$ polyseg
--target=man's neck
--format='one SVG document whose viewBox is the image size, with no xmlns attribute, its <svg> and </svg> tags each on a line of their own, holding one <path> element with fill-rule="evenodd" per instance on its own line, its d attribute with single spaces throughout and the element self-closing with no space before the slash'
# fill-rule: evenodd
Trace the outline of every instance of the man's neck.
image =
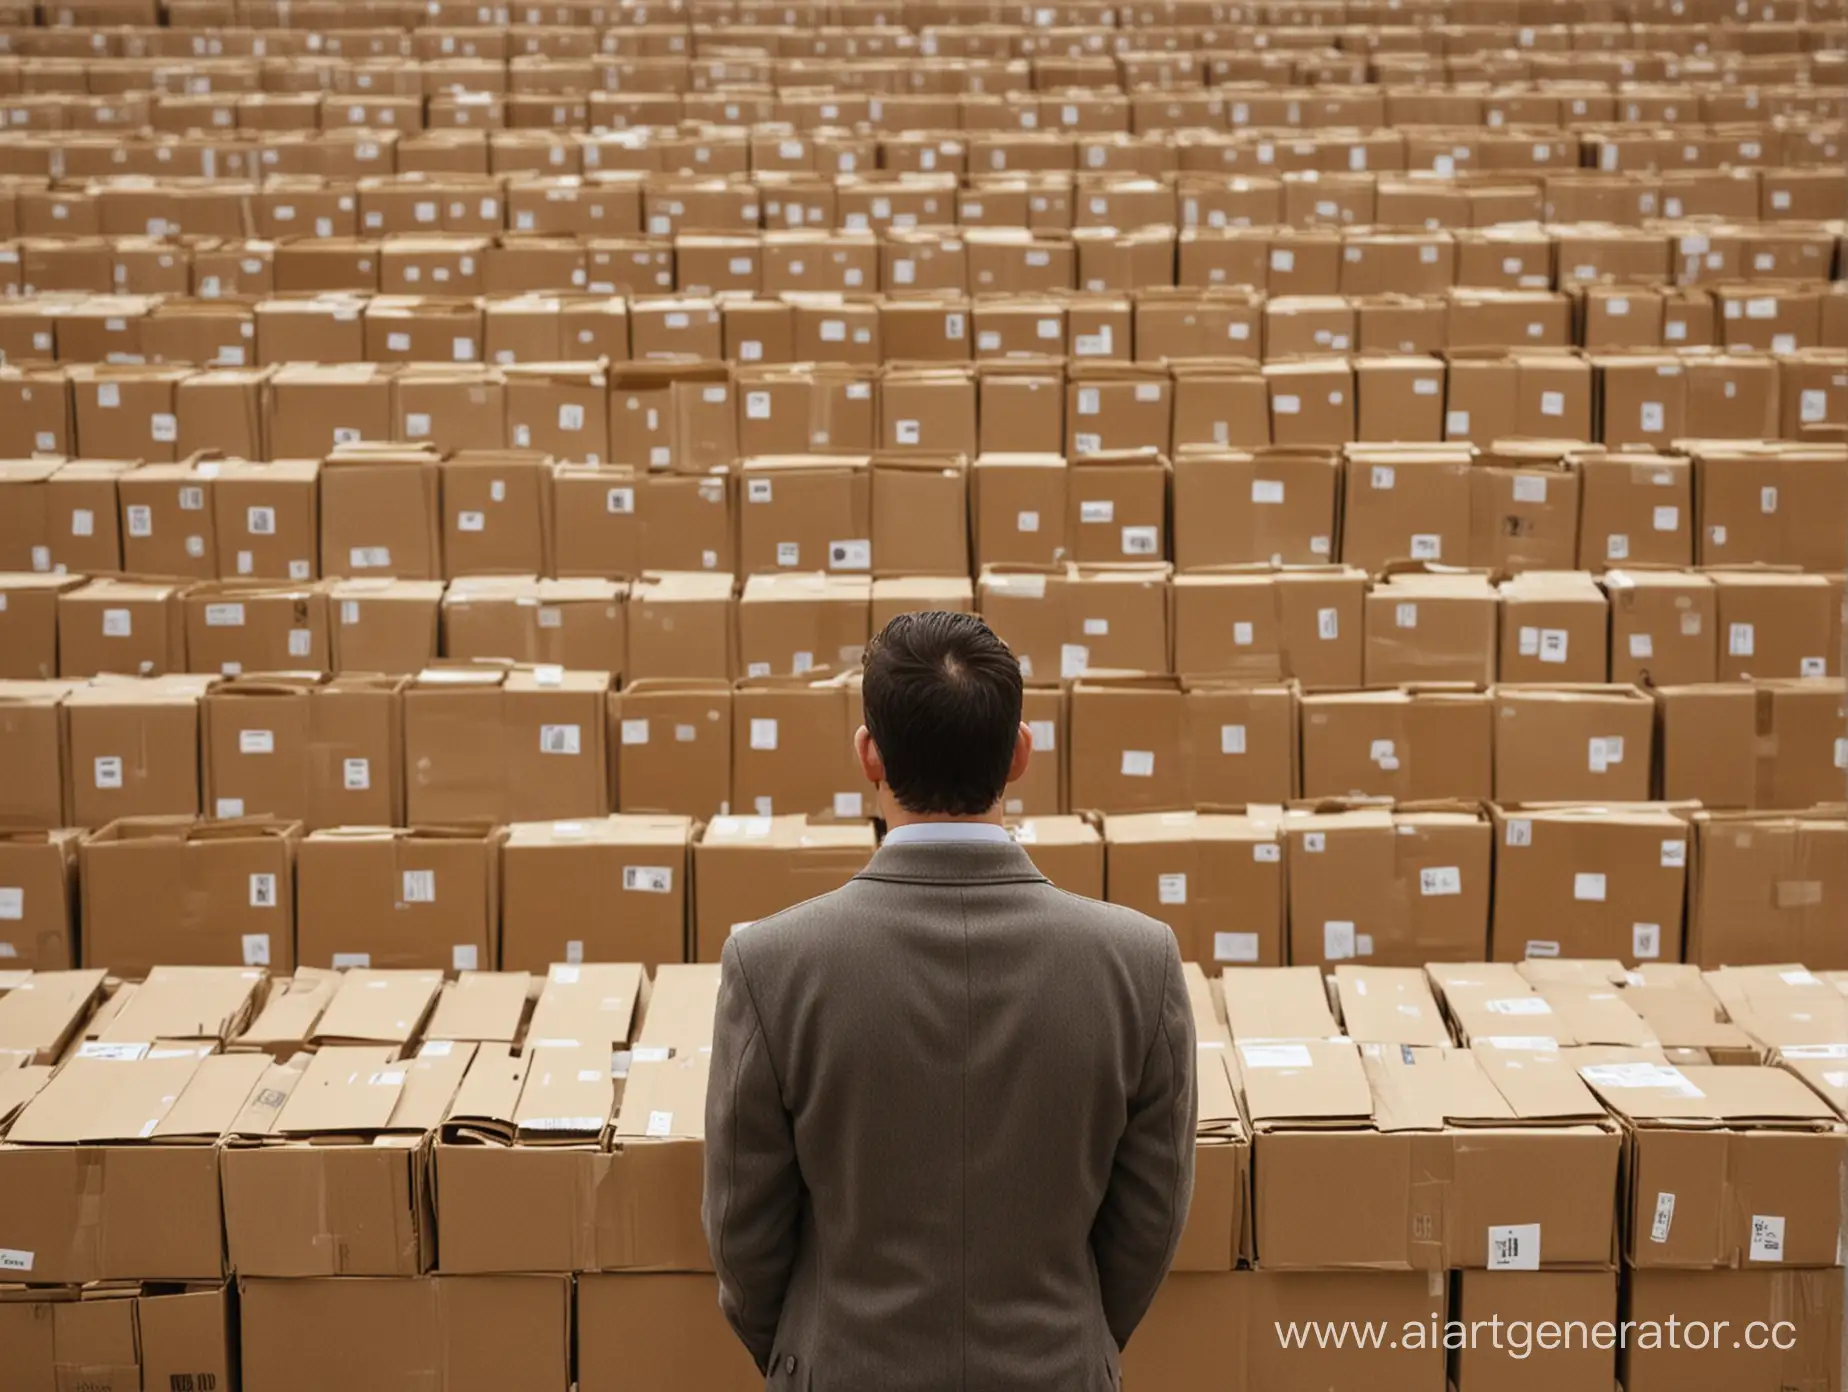
<svg viewBox="0 0 1848 1392">
<path fill-rule="evenodd" d="M 881 786 L 876 800 L 879 814 L 888 831 L 911 825 L 985 824 L 1000 827 L 1005 825 L 1000 800 L 983 814 L 963 815 L 912 812 L 900 805 L 888 788 Z"/>
</svg>

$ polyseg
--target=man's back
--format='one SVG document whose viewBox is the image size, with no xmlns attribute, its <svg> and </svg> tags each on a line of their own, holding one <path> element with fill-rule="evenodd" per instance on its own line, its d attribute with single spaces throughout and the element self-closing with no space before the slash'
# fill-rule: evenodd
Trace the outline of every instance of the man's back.
<svg viewBox="0 0 1848 1392">
<path fill-rule="evenodd" d="M 1191 1193 L 1194 1116 L 1192 1023 L 1173 934 L 1151 919 L 1056 891 L 1011 842 L 887 845 L 848 887 L 754 926 L 728 943 L 709 1098 L 707 1224 L 728 1316 L 777 1387 L 995 1392 L 1029 1388 L 1084 1392 L 1115 1387 L 1116 1356 L 1170 1262 Z"/>
</svg>

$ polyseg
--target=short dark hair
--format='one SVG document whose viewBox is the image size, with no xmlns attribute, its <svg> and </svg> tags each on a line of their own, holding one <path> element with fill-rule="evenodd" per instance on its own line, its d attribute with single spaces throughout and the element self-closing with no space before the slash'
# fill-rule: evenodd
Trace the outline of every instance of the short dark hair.
<svg viewBox="0 0 1848 1392">
<path fill-rule="evenodd" d="M 1003 794 L 1017 741 L 1022 708 L 1022 678 L 1018 660 L 980 617 L 966 613 L 928 611 L 898 615 L 870 642 L 863 655 L 865 723 L 882 757 L 888 785 L 900 805 L 911 813 L 974 816 L 988 812 Z"/>
</svg>

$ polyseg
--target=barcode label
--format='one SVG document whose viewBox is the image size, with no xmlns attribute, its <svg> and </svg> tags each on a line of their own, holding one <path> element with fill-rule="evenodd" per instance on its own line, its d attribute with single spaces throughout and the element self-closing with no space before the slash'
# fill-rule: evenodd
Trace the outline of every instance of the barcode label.
<svg viewBox="0 0 1848 1392">
<path fill-rule="evenodd" d="M 276 517 L 274 507 L 252 506 L 247 508 L 247 530 L 251 535 L 272 536 L 276 534 Z"/>
<path fill-rule="evenodd" d="M 1672 1225 L 1676 1202 L 1674 1193 L 1659 1192 L 1656 1201 L 1650 1234 L 1652 1243 L 1663 1244 L 1667 1242 Z"/>
<path fill-rule="evenodd" d="M 244 754 L 270 754 L 274 752 L 274 736 L 271 730 L 244 730 L 239 732 L 239 753 Z"/>
<path fill-rule="evenodd" d="M 1755 1262 L 1780 1262 L 1784 1261 L 1786 1221 L 1784 1217 L 1753 1215 L 1752 1220 L 1749 1259 Z"/>
<path fill-rule="evenodd" d="M 673 1116 L 672 1111 L 650 1111 L 645 1133 L 651 1137 L 667 1137 L 672 1134 Z"/>
<path fill-rule="evenodd" d="M 1214 961 L 1240 964 L 1256 963 L 1259 959 L 1259 937 L 1258 933 L 1238 932 L 1214 932 Z"/>
<path fill-rule="evenodd" d="M 122 759 L 118 756 L 101 756 L 94 759 L 94 782 L 97 789 L 120 789 L 123 785 L 123 768 Z"/>
<path fill-rule="evenodd" d="M 435 903 L 434 870 L 407 870 L 402 873 L 402 897 L 406 903 Z"/>
<path fill-rule="evenodd" d="M 241 934 L 242 956 L 243 964 L 247 966 L 267 966 L 271 964 L 271 942 L 270 935 L 266 933 Z"/>
<path fill-rule="evenodd" d="M 343 760 L 343 788 L 348 791 L 359 791 L 368 790 L 370 786 L 369 773 L 369 760 L 361 757 Z"/>
<path fill-rule="evenodd" d="M 1162 905 L 1185 905 L 1188 901 L 1187 876 L 1184 872 L 1158 875 L 1158 900 Z"/>
<path fill-rule="evenodd" d="M 275 874 L 263 873 L 249 875 L 249 903 L 252 908 L 273 908 L 277 906 L 277 880 Z"/>
<path fill-rule="evenodd" d="M 575 724 L 565 725 L 542 725 L 540 729 L 540 746 L 542 754 L 577 755 L 581 752 L 581 727 Z"/>
<path fill-rule="evenodd" d="M 665 894 L 671 892 L 673 884 L 672 867 L 650 866 L 625 866 L 623 870 L 623 890 L 628 891 Z"/>
<path fill-rule="evenodd" d="M 1462 891 L 1460 867 L 1429 867 L 1420 871 L 1420 893 L 1427 896 L 1460 895 Z"/>
<path fill-rule="evenodd" d="M 1491 1226 L 1488 1231 L 1488 1268 L 1492 1270 L 1538 1270 L 1540 1265 L 1540 1224 Z"/>
</svg>

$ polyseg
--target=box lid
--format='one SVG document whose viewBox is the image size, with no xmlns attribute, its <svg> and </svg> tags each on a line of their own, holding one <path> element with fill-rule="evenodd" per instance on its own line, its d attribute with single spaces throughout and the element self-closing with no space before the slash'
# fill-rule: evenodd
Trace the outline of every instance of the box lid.
<svg viewBox="0 0 1848 1392">
<path fill-rule="evenodd" d="M 554 964 L 547 974 L 527 1031 L 526 1049 L 594 1047 L 606 1054 L 627 1045 L 633 1037 L 637 1001 L 644 987 L 644 968 L 638 963 Z"/>
<path fill-rule="evenodd" d="M 294 1136 L 397 1132 L 420 1134 L 435 1127 L 444 1117 L 476 1049 L 473 1044 L 452 1044 L 437 1052 L 424 1051 L 413 1059 L 399 1060 L 394 1045 L 336 1046 L 319 1049 L 312 1057 L 273 1122 L 273 1135 Z"/>
<path fill-rule="evenodd" d="M 545 1045 L 528 1048 L 524 1078 L 511 1120 L 520 1139 L 544 1142 L 577 1141 L 599 1138 L 607 1126 L 616 1101 L 610 1048 L 592 1043 L 573 1045 Z"/>
<path fill-rule="evenodd" d="M 581 820 L 513 823 L 508 826 L 507 847 L 600 845 L 605 846 L 655 846 L 684 847 L 691 842 L 693 823 L 691 817 L 666 814 L 639 814 L 629 813 Z"/>
<path fill-rule="evenodd" d="M 1104 825 L 1104 840 L 1112 845 L 1163 844 L 1186 841 L 1203 842 L 1274 843 L 1279 835 L 1276 819 L 1253 815 L 1189 812 L 1152 812 L 1107 816 Z"/>
<path fill-rule="evenodd" d="M 233 1042 L 239 1047 L 257 1048 L 305 1043 L 311 1036 L 316 1024 L 342 983 L 343 978 L 338 971 L 311 967 L 299 967 L 293 976 L 272 983 L 268 999 L 258 1016 Z"/>
<path fill-rule="evenodd" d="M 97 970 L 37 971 L 0 997 L 0 1049 L 19 1050 L 34 1054 L 55 1050 L 90 1013 L 101 991 L 107 973 Z"/>
<path fill-rule="evenodd" d="M 1286 1039 L 1328 1039 L 1340 1036 L 1320 972 L 1312 966 L 1227 968 L 1221 976 L 1228 1026 L 1235 1041 Z"/>
<path fill-rule="evenodd" d="M 1362 1063 L 1372 1092 L 1377 1126 L 1385 1132 L 1440 1130 L 1453 1123 L 1499 1124 L 1515 1121 L 1515 1112 L 1468 1050 L 1369 1044 L 1361 1046 Z"/>
<path fill-rule="evenodd" d="M 24 1108 L 9 1131 L 10 1142 L 28 1144 L 72 1144 L 94 1142 L 214 1140 L 225 1133 L 269 1065 L 260 1055 L 199 1055 L 189 1051 L 152 1050 L 138 1057 L 77 1057 L 69 1061 Z"/>
<path fill-rule="evenodd" d="M 636 1060 L 631 1064 L 614 1130 L 617 1138 L 624 1140 L 647 1138 L 703 1140 L 710 1055 L 703 1052 L 692 1052 L 665 1059 Z"/>
<path fill-rule="evenodd" d="M 1024 818 L 1010 828 L 1014 840 L 1022 846 L 1039 846 L 1100 845 L 1103 839 L 1094 825 L 1088 819 L 1075 815 L 1058 815 Z"/>
<path fill-rule="evenodd" d="M 1425 975 L 1416 968 L 1405 968 L 1340 965 L 1335 970 L 1336 988 L 1346 1033 L 1357 1042 L 1417 1046 L 1444 1046 L 1453 1042 Z"/>
<path fill-rule="evenodd" d="M 1373 1100 L 1357 1045 L 1345 1039 L 1239 1041 L 1235 1049 L 1248 1111 L 1254 1127 L 1315 1125 L 1366 1126 L 1373 1121 Z"/>
<path fill-rule="evenodd" d="M 1604 1119 L 1605 1111 L 1578 1073 L 1574 1055 L 1552 1046 L 1530 1047 L 1519 1041 L 1490 1041 L 1471 1050 L 1482 1069 L 1519 1119 L 1525 1122 L 1596 1122 Z"/>
<path fill-rule="evenodd" d="M 319 1019 L 312 1037 L 318 1043 L 363 1042 L 406 1043 L 414 1036 L 429 1013 L 443 982 L 443 973 L 436 970 L 390 970 L 358 969 L 350 970 Z"/>
<path fill-rule="evenodd" d="M 268 975 L 259 968 L 197 966 L 155 967 L 95 1037 L 106 1042 L 150 1042 L 156 1040 L 227 1040 L 249 1019 L 259 1003 Z"/>
<path fill-rule="evenodd" d="M 1794 1075 L 1779 1068 L 1702 1065 L 1677 1066 L 1647 1062 L 1581 1064 L 1580 1074 L 1612 1110 L 1636 1123 L 1722 1125 L 1737 1128 L 1786 1128 L 1813 1129 L 1819 1124 L 1834 1124 L 1838 1121 L 1828 1104 Z"/>
<path fill-rule="evenodd" d="M 424 1035 L 427 1041 L 489 1041 L 510 1045 L 518 1036 L 535 983 L 527 972 L 462 971 L 456 981 L 444 985 Z"/>
</svg>

